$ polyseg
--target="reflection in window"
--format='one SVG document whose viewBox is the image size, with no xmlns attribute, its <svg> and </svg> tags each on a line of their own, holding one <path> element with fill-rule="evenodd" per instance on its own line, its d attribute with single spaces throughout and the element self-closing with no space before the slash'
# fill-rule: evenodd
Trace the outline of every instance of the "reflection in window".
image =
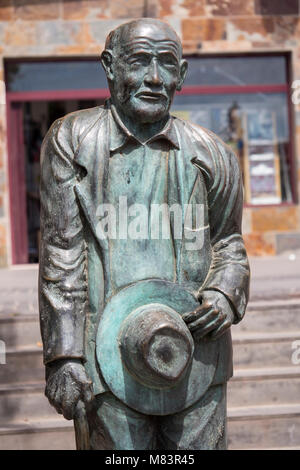
<svg viewBox="0 0 300 470">
<path fill-rule="evenodd" d="M 245 191 L 245 202 L 249 204 L 261 205 L 268 204 L 279 204 L 283 202 L 292 202 L 292 194 L 290 180 L 290 169 L 289 152 L 290 140 L 288 120 L 288 110 L 286 93 L 251 93 L 195 95 L 180 95 L 176 97 L 171 113 L 194 123 L 211 130 L 219 136 L 233 148 L 239 159 L 243 174 Z"/>
</svg>

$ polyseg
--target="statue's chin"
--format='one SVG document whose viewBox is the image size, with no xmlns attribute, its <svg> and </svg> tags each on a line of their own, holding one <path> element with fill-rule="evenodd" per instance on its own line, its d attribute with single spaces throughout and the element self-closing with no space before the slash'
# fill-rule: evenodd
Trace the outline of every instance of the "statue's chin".
<svg viewBox="0 0 300 470">
<path fill-rule="evenodd" d="M 167 116 L 168 112 L 168 108 L 165 106 L 155 104 L 157 105 L 148 105 L 137 107 L 135 110 L 134 116 L 142 123 L 153 123 L 158 122 L 162 120 Z"/>
</svg>

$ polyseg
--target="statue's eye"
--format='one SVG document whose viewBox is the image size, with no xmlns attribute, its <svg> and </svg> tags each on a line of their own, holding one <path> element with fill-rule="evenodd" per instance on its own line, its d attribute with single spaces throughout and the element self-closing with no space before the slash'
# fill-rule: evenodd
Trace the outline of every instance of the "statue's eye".
<svg viewBox="0 0 300 470">
<path fill-rule="evenodd" d="M 130 58 L 129 63 L 133 65 L 142 65 L 140 66 L 147 65 L 150 61 L 151 60 L 150 56 L 149 56 L 145 54 L 139 54 Z"/>
<path fill-rule="evenodd" d="M 160 57 L 160 62 L 164 65 L 168 67 L 175 67 L 177 66 L 177 62 L 173 55 L 169 54 L 162 54 Z"/>
</svg>

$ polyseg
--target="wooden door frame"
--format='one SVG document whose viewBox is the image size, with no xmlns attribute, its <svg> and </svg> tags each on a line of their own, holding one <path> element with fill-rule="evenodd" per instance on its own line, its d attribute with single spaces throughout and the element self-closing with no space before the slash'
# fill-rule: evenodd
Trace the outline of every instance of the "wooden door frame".
<svg viewBox="0 0 300 470">
<path fill-rule="evenodd" d="M 104 99 L 108 97 L 109 93 L 108 89 L 100 89 L 96 90 L 80 90 L 24 92 L 9 92 L 6 94 L 7 130 L 8 170 L 9 192 L 10 220 L 11 236 L 11 254 L 12 264 L 28 264 L 28 243 L 27 224 L 26 201 L 26 178 L 25 155 L 23 116 L 22 104 L 25 102 L 40 101 L 46 101 L 98 99 Z"/>
</svg>

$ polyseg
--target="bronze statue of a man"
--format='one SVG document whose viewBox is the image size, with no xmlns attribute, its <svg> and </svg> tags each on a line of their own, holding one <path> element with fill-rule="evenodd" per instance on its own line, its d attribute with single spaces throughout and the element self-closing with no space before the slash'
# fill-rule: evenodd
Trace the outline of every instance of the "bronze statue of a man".
<svg viewBox="0 0 300 470">
<path fill-rule="evenodd" d="M 106 73 L 111 96 L 104 106 L 78 111 L 57 120 L 47 134 L 42 149 L 41 196 L 40 314 L 46 371 L 46 395 L 53 406 L 68 419 L 76 418 L 79 409 L 84 409 L 88 445 L 89 449 L 226 449 L 226 384 L 232 373 L 232 352 L 230 326 L 243 318 L 248 300 L 249 268 L 241 232 L 243 197 L 241 173 L 235 155 L 217 136 L 205 129 L 173 117 L 168 113 L 175 93 L 181 89 L 187 70 L 179 38 L 169 25 L 156 19 L 141 19 L 121 25 L 109 34 L 101 61 Z M 77 434 L 83 433 L 80 422 L 76 427 Z"/>
</svg>

